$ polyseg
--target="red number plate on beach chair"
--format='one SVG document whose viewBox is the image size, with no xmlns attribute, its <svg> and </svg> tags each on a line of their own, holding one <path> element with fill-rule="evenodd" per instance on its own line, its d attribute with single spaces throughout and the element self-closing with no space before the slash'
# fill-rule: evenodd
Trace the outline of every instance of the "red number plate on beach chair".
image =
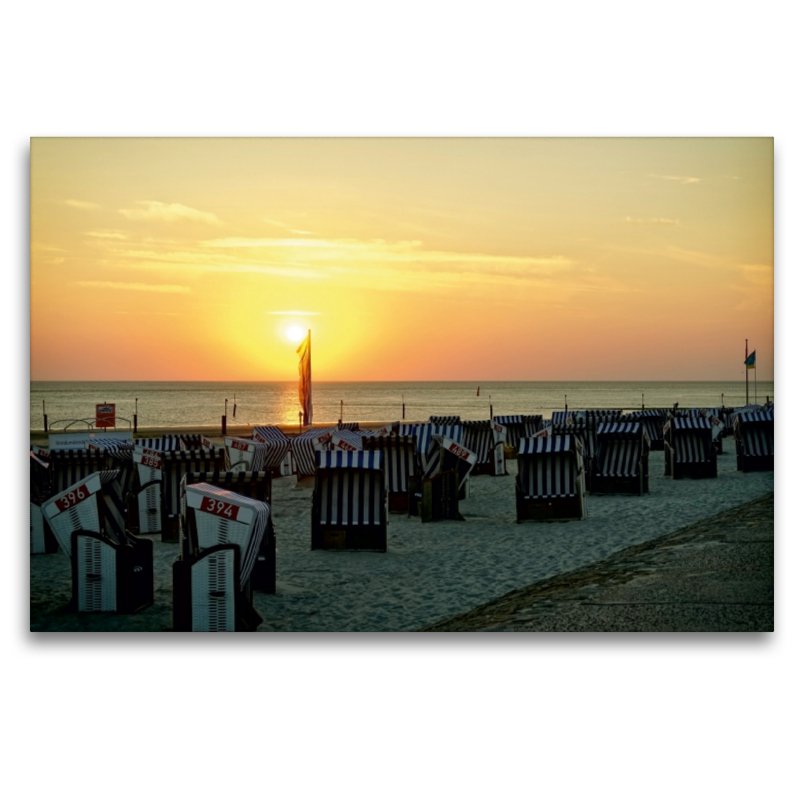
<svg viewBox="0 0 800 800">
<path fill-rule="evenodd" d="M 261 435 L 255 431 L 253 433 L 253 439 L 261 443 L 267 443 L 267 440 Z"/>
<path fill-rule="evenodd" d="M 231 444 L 232 448 L 242 451 L 248 451 L 249 445 L 246 443 L 234 440 Z"/>
<path fill-rule="evenodd" d="M 469 456 L 469 452 L 455 443 L 454 443 L 449 446 L 449 451 L 453 453 L 459 457 L 463 459 L 468 460 Z"/>
<path fill-rule="evenodd" d="M 67 510 L 78 503 L 87 498 L 90 494 L 85 484 L 84 484 L 71 491 L 55 502 L 56 507 L 62 512 Z"/>
<path fill-rule="evenodd" d="M 162 462 L 160 452 L 147 449 L 144 449 L 141 463 L 144 466 L 160 470 L 162 467 Z"/>
<path fill-rule="evenodd" d="M 208 497 L 203 497 L 200 508 L 200 510 L 233 520 L 237 519 L 239 510 L 238 506 L 223 501 Z"/>
</svg>

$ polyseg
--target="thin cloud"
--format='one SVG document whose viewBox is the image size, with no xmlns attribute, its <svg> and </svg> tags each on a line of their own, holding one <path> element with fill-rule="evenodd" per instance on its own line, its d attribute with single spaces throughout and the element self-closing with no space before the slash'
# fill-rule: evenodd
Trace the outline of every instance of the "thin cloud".
<svg viewBox="0 0 800 800">
<path fill-rule="evenodd" d="M 117 289 L 129 291 L 138 291 L 168 293 L 190 293 L 190 287 L 178 285 L 158 284 L 130 283 L 103 281 L 77 281 L 76 284 L 83 287 L 92 288 L 100 288 Z"/>
<path fill-rule="evenodd" d="M 656 178 L 679 182 L 685 184 L 690 184 L 699 183 L 702 179 L 696 177 L 686 176 L 661 175 L 659 174 L 649 174 L 648 177 Z"/>
<path fill-rule="evenodd" d="M 93 238 L 106 239 L 112 239 L 123 240 L 127 238 L 126 234 L 118 231 L 86 231 L 85 235 Z"/>
<path fill-rule="evenodd" d="M 313 316 L 320 315 L 320 312 L 312 311 L 306 311 L 291 310 L 287 311 L 269 311 L 264 313 L 270 315 L 293 316 Z"/>
<path fill-rule="evenodd" d="M 680 222 L 678 219 L 662 218 L 639 219 L 628 216 L 624 221 L 629 224 L 646 225 L 668 225 L 679 226 Z"/>
<path fill-rule="evenodd" d="M 220 225 L 221 221 L 213 213 L 205 212 L 176 203 L 169 204 L 156 201 L 135 201 L 139 208 L 119 209 L 119 213 L 131 220 L 157 220 L 172 222 L 186 220 L 215 225 Z"/>
<path fill-rule="evenodd" d="M 64 204 L 70 207 L 85 210 L 97 209 L 101 206 L 95 203 L 87 201 L 83 201 L 71 199 L 64 200 Z"/>
<path fill-rule="evenodd" d="M 291 233 L 303 235 L 314 235 L 314 232 L 306 230 L 299 229 L 295 229 L 291 227 L 287 224 L 280 221 L 267 218 L 265 218 L 265 222 L 269 224 L 287 231 Z"/>
</svg>

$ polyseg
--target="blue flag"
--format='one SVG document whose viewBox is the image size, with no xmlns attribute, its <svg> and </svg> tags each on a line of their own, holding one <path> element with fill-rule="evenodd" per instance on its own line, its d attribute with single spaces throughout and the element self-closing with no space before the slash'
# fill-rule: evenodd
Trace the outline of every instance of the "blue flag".
<svg viewBox="0 0 800 800">
<path fill-rule="evenodd" d="M 755 350 L 745 359 L 744 363 L 747 369 L 755 369 L 755 364 L 756 352 Z"/>
</svg>

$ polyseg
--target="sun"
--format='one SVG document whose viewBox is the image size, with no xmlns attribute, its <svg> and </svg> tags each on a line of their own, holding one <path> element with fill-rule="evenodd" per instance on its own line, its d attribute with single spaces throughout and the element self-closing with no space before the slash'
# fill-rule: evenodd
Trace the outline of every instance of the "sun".
<svg viewBox="0 0 800 800">
<path fill-rule="evenodd" d="M 292 324 L 287 327 L 284 332 L 285 337 L 290 343 L 298 344 L 305 338 L 306 332 L 300 325 Z"/>
</svg>

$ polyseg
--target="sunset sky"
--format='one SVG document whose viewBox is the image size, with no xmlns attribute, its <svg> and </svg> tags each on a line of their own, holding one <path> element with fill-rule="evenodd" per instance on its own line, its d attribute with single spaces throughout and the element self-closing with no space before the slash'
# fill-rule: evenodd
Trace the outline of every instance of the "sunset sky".
<svg viewBox="0 0 800 800">
<path fill-rule="evenodd" d="M 773 379 L 773 139 L 38 139 L 31 141 L 31 380 L 294 380 L 298 358 L 288 329 L 312 330 L 314 380 L 737 380 L 743 376 L 744 340 L 757 352 L 758 379 Z"/>
</svg>

